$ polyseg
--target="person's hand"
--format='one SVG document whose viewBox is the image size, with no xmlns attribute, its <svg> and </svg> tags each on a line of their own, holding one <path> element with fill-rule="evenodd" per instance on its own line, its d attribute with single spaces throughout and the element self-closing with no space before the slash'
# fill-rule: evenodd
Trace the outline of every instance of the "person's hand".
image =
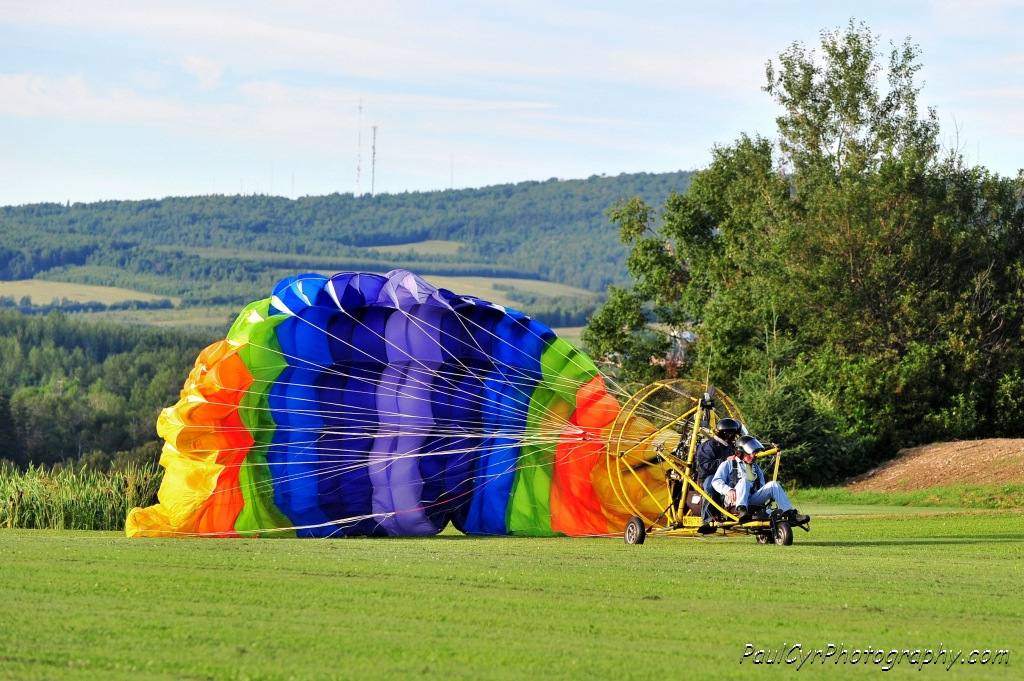
<svg viewBox="0 0 1024 681">
<path fill-rule="evenodd" d="M 728 504 L 734 504 L 736 500 L 737 495 L 735 490 L 730 489 L 727 493 L 726 497 Z"/>
</svg>

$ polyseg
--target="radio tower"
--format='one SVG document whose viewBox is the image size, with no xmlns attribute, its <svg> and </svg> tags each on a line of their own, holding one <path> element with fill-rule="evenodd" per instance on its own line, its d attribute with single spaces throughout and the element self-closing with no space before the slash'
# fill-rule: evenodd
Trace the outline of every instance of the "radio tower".
<svg viewBox="0 0 1024 681">
<path fill-rule="evenodd" d="M 355 197 L 359 198 L 360 194 L 361 159 L 361 126 L 362 104 L 360 98 L 358 110 L 359 111 L 358 122 L 357 153 L 357 172 L 355 193 Z"/>
<path fill-rule="evenodd" d="M 375 162 L 376 134 L 378 126 L 374 125 L 372 128 L 372 144 L 371 177 L 371 197 L 375 196 Z"/>
</svg>

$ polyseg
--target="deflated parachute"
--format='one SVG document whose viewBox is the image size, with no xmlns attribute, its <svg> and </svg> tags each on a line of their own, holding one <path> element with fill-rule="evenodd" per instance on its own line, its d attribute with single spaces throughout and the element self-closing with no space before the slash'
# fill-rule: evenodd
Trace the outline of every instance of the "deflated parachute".
<svg viewBox="0 0 1024 681">
<path fill-rule="evenodd" d="M 128 536 L 393 536 L 438 534 L 449 523 L 468 534 L 591 535 L 618 532 L 630 515 L 608 485 L 605 440 L 620 406 L 591 360 L 541 323 L 513 310 L 434 287 L 405 270 L 385 275 L 342 273 L 329 278 L 312 273 L 286 279 L 275 286 L 272 297 L 246 306 L 225 337 L 201 352 L 176 405 L 162 412 L 156 428 L 165 441 L 161 462 L 166 471 L 155 506 L 130 511 L 127 521 Z M 639 416 L 630 427 L 641 439 L 655 428 Z M 659 447 L 675 445 L 660 437 Z"/>
</svg>

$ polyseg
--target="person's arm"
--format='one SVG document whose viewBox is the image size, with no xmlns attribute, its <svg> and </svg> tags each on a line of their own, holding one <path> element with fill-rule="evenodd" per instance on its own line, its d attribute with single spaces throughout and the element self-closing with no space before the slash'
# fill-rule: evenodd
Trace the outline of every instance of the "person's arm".
<svg viewBox="0 0 1024 681">
<path fill-rule="evenodd" d="M 703 479 L 711 475 L 713 475 L 714 471 L 709 471 L 709 448 L 706 441 L 697 448 L 696 457 L 695 455 L 698 478 Z"/>
<path fill-rule="evenodd" d="M 731 468 L 731 462 L 724 460 L 719 466 L 713 477 L 712 486 L 715 490 L 725 498 L 727 498 L 729 492 L 733 491 L 729 483 L 729 475 Z"/>
</svg>

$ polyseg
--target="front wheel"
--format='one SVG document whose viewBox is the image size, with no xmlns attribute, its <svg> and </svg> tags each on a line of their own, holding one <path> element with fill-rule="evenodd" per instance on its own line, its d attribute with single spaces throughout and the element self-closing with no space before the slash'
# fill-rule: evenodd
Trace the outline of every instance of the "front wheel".
<svg viewBox="0 0 1024 681">
<path fill-rule="evenodd" d="M 757 542 L 764 545 L 768 544 L 772 542 L 772 535 L 768 533 L 758 533 L 756 536 Z"/>
<path fill-rule="evenodd" d="M 774 543 L 779 546 L 788 546 L 793 544 L 793 535 L 791 527 L 788 522 L 779 522 L 775 524 L 773 532 Z"/>
<path fill-rule="evenodd" d="M 627 524 L 624 531 L 624 540 L 626 545 L 639 545 L 644 543 L 646 536 L 646 529 L 644 521 L 638 517 L 632 517 Z"/>
</svg>

